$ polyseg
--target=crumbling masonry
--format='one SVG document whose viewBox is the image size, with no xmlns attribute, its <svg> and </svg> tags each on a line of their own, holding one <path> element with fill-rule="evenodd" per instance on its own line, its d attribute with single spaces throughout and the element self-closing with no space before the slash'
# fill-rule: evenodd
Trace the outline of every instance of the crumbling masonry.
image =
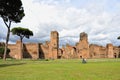
<svg viewBox="0 0 120 80">
<path fill-rule="evenodd" d="M 67 44 L 61 48 L 59 48 L 59 35 L 57 31 L 53 31 L 51 32 L 50 41 L 45 41 L 47 42 L 43 44 L 41 43 L 31 43 L 23 44 L 23 55 L 21 55 L 20 50 L 21 50 L 20 43 L 21 45 L 20 41 L 17 41 L 16 44 L 9 44 L 8 47 L 11 51 L 9 55 L 11 57 L 17 59 L 27 58 L 38 59 L 71 59 L 88 58 L 120 58 L 120 47 L 114 46 L 111 44 L 107 44 L 107 46 L 105 47 L 94 44 L 90 44 L 90 46 L 88 40 L 88 35 L 84 32 L 80 34 L 80 39 L 78 43 L 77 42 L 75 46 L 70 46 L 72 45 Z"/>
</svg>

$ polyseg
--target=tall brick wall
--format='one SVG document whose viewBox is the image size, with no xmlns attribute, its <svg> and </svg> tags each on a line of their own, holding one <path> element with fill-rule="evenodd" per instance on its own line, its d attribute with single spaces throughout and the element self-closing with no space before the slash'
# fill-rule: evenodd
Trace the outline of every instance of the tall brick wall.
<svg viewBox="0 0 120 80">
<path fill-rule="evenodd" d="M 120 58 L 120 47 L 114 46 L 111 44 L 107 44 L 107 46 L 105 47 L 93 44 L 92 43 L 89 47 L 88 36 L 85 32 L 84 32 L 80 34 L 80 38 L 78 43 L 74 46 L 72 46 L 68 44 L 60 49 L 59 46 L 59 35 L 57 31 L 53 31 L 51 32 L 50 41 L 45 41 L 47 42 L 43 44 L 41 43 L 31 43 L 23 44 L 23 54 L 21 54 L 21 44 L 20 46 L 21 42 L 19 41 L 17 41 L 16 44 L 9 44 L 8 47 L 11 51 L 9 54 L 12 58 L 19 59 L 25 58 L 40 59 L 38 58 L 43 59 L 54 59 L 63 58 L 67 59 L 80 58 Z M 3 43 L 0 43 L 0 47 L 2 44 Z"/>
<path fill-rule="evenodd" d="M 97 45 L 91 44 L 90 47 L 90 57 L 93 58 L 99 58 L 100 52 L 100 47 Z"/>
<path fill-rule="evenodd" d="M 23 44 L 23 53 L 21 56 L 21 42 L 19 41 L 17 41 L 16 44 L 10 44 L 9 43 L 8 48 L 11 50 L 9 54 L 10 56 L 11 57 L 17 59 L 27 58 L 38 59 L 39 58 L 38 45 L 39 44 L 33 43 Z"/>
<path fill-rule="evenodd" d="M 59 43 L 59 35 L 57 31 L 52 31 L 51 34 L 50 39 L 50 43 L 49 52 L 50 56 L 48 57 L 51 57 L 53 59 L 57 59 L 58 55 Z"/>
<path fill-rule="evenodd" d="M 89 58 L 89 49 L 88 36 L 85 32 L 81 33 L 80 34 L 80 40 L 78 44 L 77 43 L 77 48 L 79 56 L 79 58 Z"/>
<path fill-rule="evenodd" d="M 88 47 L 90 47 L 89 54 L 90 52 L 90 58 L 106 58 L 106 48 L 105 47 L 93 44 L 92 44 Z"/>
<path fill-rule="evenodd" d="M 21 53 L 21 42 L 19 41 L 17 41 L 16 44 L 9 44 L 8 47 L 10 50 L 10 54 L 9 52 L 10 57 L 17 59 L 21 59 L 22 58 Z"/>
<path fill-rule="evenodd" d="M 120 58 L 120 47 L 114 46 L 113 48 L 114 52 L 113 50 L 114 56 L 114 58 Z"/>
<path fill-rule="evenodd" d="M 49 59 L 50 57 L 49 51 L 49 47 L 50 43 L 48 42 L 44 43 L 46 44 L 41 44 L 39 50 L 40 50 L 39 54 L 39 58 L 42 59 Z"/>
<path fill-rule="evenodd" d="M 114 58 L 113 47 L 113 45 L 111 44 L 107 44 L 106 49 L 107 47 L 107 54 L 108 58 Z"/>
<path fill-rule="evenodd" d="M 39 44 L 37 43 L 26 43 L 28 44 L 24 44 L 23 51 L 23 58 L 27 58 L 38 59 L 39 57 Z"/>
<path fill-rule="evenodd" d="M 98 58 L 107 58 L 106 47 L 100 46 L 100 57 Z"/>
<path fill-rule="evenodd" d="M 8 49 L 9 47 L 11 51 L 10 54 L 11 57 L 17 59 L 27 58 L 38 59 L 38 58 L 45 59 L 57 59 L 58 55 L 59 43 L 58 45 L 59 41 L 59 35 L 57 31 L 52 31 L 51 34 L 50 38 L 51 38 L 49 43 L 48 40 L 45 44 L 35 43 L 31 43 L 23 44 L 23 54 L 21 54 L 21 42 L 19 41 L 16 42 L 16 44 L 9 44 L 8 47 Z"/>
<path fill-rule="evenodd" d="M 76 51 L 76 48 L 75 47 L 68 44 L 67 43 L 66 47 L 63 47 L 62 50 L 63 54 L 62 54 L 61 58 L 70 59 L 78 58 Z"/>
</svg>

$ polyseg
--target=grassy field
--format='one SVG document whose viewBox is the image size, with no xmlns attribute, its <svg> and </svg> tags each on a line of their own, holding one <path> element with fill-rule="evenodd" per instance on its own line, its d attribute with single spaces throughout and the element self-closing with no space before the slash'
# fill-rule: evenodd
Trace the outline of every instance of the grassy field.
<svg viewBox="0 0 120 80">
<path fill-rule="evenodd" d="M 22 61 L 17 60 L 13 60 L 7 59 L 9 60 L 5 61 L 0 60 L 0 80 L 120 80 L 120 59 L 91 59 L 87 60 L 87 64 L 83 64 L 82 65 L 81 60 L 74 59 L 76 60 L 51 60 L 47 61 L 43 60 L 39 60 L 35 61 L 31 60 L 20 60 Z"/>
</svg>

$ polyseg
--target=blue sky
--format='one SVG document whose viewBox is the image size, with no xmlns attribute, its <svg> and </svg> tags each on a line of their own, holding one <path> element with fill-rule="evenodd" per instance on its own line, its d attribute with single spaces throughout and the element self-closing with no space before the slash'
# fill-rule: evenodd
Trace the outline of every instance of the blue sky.
<svg viewBox="0 0 120 80">
<path fill-rule="evenodd" d="M 12 26 L 12 28 L 16 26 L 19 26 L 28 28 L 32 30 L 34 34 L 34 36 L 29 39 L 24 39 L 24 42 L 45 42 L 46 40 L 50 40 L 50 32 L 54 30 L 56 30 L 59 32 L 60 40 L 60 45 L 64 45 L 67 43 L 73 45 L 77 42 L 79 41 L 79 34 L 82 32 L 86 32 L 88 35 L 90 45 L 91 44 L 97 44 L 105 46 L 108 43 L 112 43 L 115 45 L 120 45 L 120 40 L 117 40 L 117 37 L 120 36 L 120 13 L 120 0 L 22 0 L 22 1 L 26 16 L 22 19 L 21 23 L 17 24 L 13 23 Z M 0 41 L 5 41 L 6 31 L 7 30 L 4 26 L 2 19 L 0 19 L 0 27 L 2 31 L 0 33 Z M 9 43 L 14 43 L 20 38 L 11 34 Z"/>
</svg>

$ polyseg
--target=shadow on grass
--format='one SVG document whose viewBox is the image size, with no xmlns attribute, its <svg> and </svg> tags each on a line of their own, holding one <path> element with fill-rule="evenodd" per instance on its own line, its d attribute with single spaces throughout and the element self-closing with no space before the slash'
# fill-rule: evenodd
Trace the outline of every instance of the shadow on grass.
<svg viewBox="0 0 120 80">
<path fill-rule="evenodd" d="M 14 66 L 23 65 L 27 63 L 14 63 L 12 64 L 0 64 L 0 68 L 5 67 Z"/>
</svg>

